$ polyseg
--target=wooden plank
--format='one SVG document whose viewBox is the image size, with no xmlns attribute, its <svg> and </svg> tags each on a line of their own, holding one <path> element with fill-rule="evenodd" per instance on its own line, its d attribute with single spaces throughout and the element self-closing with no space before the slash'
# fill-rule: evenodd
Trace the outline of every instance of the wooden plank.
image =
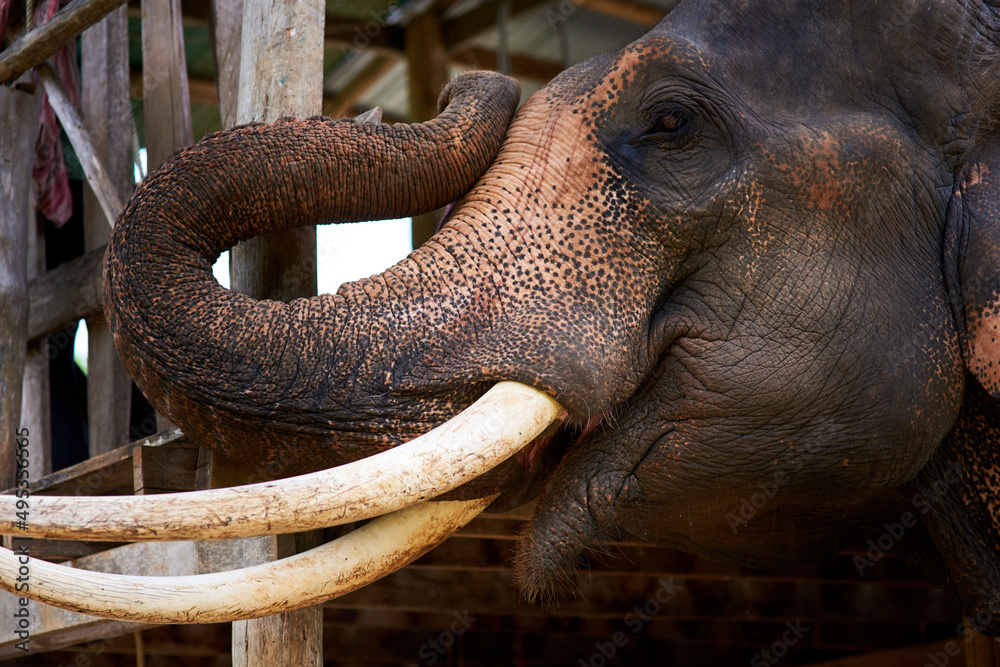
<svg viewBox="0 0 1000 667">
<path fill-rule="evenodd" d="M 28 287 L 30 307 L 28 319 L 28 337 L 31 342 L 42 343 L 39 339 L 64 329 L 69 325 L 75 327 L 77 320 L 93 316 L 102 311 L 103 259 L 106 247 L 102 245 L 80 256 L 64 263 L 52 270 L 39 275 Z"/>
<path fill-rule="evenodd" d="M 144 495 L 188 491 L 195 490 L 195 480 L 198 461 L 198 448 L 162 446 L 150 447 L 140 445 L 133 450 L 133 474 L 135 493 Z"/>
<path fill-rule="evenodd" d="M 985 636 L 979 632 L 967 621 L 964 621 L 964 639 L 955 641 L 965 648 L 966 667 L 1000 667 L 1000 644 L 997 639 Z M 946 651 L 945 655 L 950 657 L 950 652 Z"/>
<path fill-rule="evenodd" d="M 689 621 L 675 621 L 654 617 L 642 629 L 642 640 L 681 642 L 709 641 L 726 645 L 754 647 L 768 646 L 787 629 L 786 621 L 748 620 L 737 623 L 713 620 Z M 622 628 L 624 618 L 582 618 L 568 619 L 557 614 L 519 615 L 515 619 L 508 615 L 474 614 L 475 622 L 469 629 L 469 636 L 488 634 L 506 635 L 512 641 L 517 633 L 547 637 L 575 637 L 581 640 L 606 638 Z M 825 621 L 815 645 L 840 650 L 867 653 L 910 645 L 921 645 L 925 636 L 946 636 L 955 629 L 952 624 L 915 626 L 893 623 L 891 619 L 886 619 L 875 625 Z M 390 609 L 336 609 L 328 606 L 324 611 L 324 627 L 328 637 L 338 637 L 346 629 L 418 630 L 432 636 L 447 628 L 468 609 L 468 605 L 460 609 L 440 609 L 434 612 L 415 613 Z"/>
<path fill-rule="evenodd" d="M 131 153 L 131 105 L 129 89 L 128 40 L 127 10 L 120 6 L 84 32 L 81 39 L 82 50 L 81 73 L 81 109 L 87 134 L 91 139 L 96 160 L 104 166 L 109 186 L 114 190 L 114 203 L 95 198 L 96 191 L 84 193 L 84 230 L 86 250 L 92 252 L 104 248 L 110 238 L 109 220 L 112 224 L 133 191 L 133 163 Z M 97 313 L 88 320 L 88 428 L 90 457 L 101 454 L 123 445 L 130 440 L 130 417 L 132 382 L 118 357 L 111 334 L 103 318 L 103 313 Z M 108 205 L 116 207 L 108 212 Z"/>
<path fill-rule="evenodd" d="M 34 156 L 34 140 L 41 99 L 31 88 L 0 87 L 0 487 L 11 487 L 15 482 L 17 451 L 17 431 L 21 429 L 22 385 L 26 359 L 28 310 L 27 267 L 31 173 Z M 27 458 L 30 472 L 35 465 Z M 30 473 L 38 477 L 40 470 Z"/>
<path fill-rule="evenodd" d="M 29 69 L 41 64 L 86 28 L 102 19 L 107 13 L 124 4 L 126 0 L 74 0 L 50 19 L 12 44 L 0 54 L 0 84 L 12 81 Z"/>
<path fill-rule="evenodd" d="M 673 620 L 784 621 L 797 618 L 807 622 L 879 623 L 891 618 L 893 623 L 934 623 L 955 625 L 960 617 L 940 590 L 927 588 L 894 588 L 864 584 L 827 584 L 713 580 L 674 577 L 676 591 L 667 603 L 658 606 L 660 617 Z M 542 606 L 526 607 L 514 596 L 512 575 L 507 572 L 464 571 L 460 574 L 409 567 L 399 571 L 363 589 L 326 603 L 326 607 L 340 609 L 394 609 L 425 613 L 443 609 L 467 609 L 476 614 L 487 614 L 618 619 L 655 597 L 662 583 L 658 577 L 624 577 L 594 572 L 581 574 L 575 581 L 572 594 L 561 600 L 557 610 Z"/>
<path fill-rule="evenodd" d="M 562 65 L 557 62 L 537 58 L 524 54 L 510 54 L 511 74 L 516 77 L 530 78 L 545 83 L 557 76 L 563 69 Z M 497 52 L 477 46 L 467 46 L 456 51 L 450 55 L 450 62 L 478 69 L 498 70 Z"/>
<path fill-rule="evenodd" d="M 42 495 L 110 495 L 133 494 L 132 454 L 134 449 L 141 446 L 152 447 L 168 445 L 179 446 L 183 444 L 192 446 L 178 428 L 169 431 L 161 432 L 98 456 L 57 471 L 33 481 L 32 486 L 32 493 Z M 7 494 L 13 493 L 14 489 L 9 487 L 2 493 Z"/>
<path fill-rule="evenodd" d="M 213 58 L 215 63 L 217 99 L 223 128 L 229 128 L 236 124 L 239 83 L 243 6 L 243 0 L 211 0 L 210 31 L 213 44 Z"/>
<path fill-rule="evenodd" d="M 410 101 L 410 122 L 419 122 L 428 120 L 437 116 L 437 101 L 448 79 L 448 54 L 445 45 L 440 17 L 436 13 L 428 12 L 414 18 L 406 27 L 406 55 L 409 67 Z M 418 248 L 435 233 L 444 211 L 441 209 L 412 217 L 412 248 Z"/>
<path fill-rule="evenodd" d="M 617 18 L 639 24 L 647 28 L 651 28 L 665 16 L 664 10 L 635 0 L 582 0 L 583 6 L 594 11 Z"/>
<path fill-rule="evenodd" d="M 966 658 L 964 643 L 956 638 L 890 650 L 813 663 L 810 667 L 911 667 L 915 665 L 938 664 L 942 667 L 949 664 L 957 666 L 963 663 Z M 941 661 L 937 663 L 931 661 L 935 658 Z"/>
<path fill-rule="evenodd" d="M 142 0 L 143 95 L 146 136 L 147 160 L 150 171 L 160 165 L 169 155 L 193 142 L 190 111 L 190 104 L 182 27 L 180 0 Z"/>
<path fill-rule="evenodd" d="M 46 63 L 37 68 L 48 95 L 49 102 L 56 114 L 76 153 L 91 191 L 96 195 L 107 224 L 110 228 L 123 206 L 123 200 L 111 181 L 108 173 L 83 122 L 54 71 Z"/>
</svg>

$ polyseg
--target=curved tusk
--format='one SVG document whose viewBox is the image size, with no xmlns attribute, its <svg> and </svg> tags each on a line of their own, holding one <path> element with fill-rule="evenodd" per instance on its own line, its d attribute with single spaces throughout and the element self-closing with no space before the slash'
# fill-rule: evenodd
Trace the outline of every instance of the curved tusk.
<svg viewBox="0 0 1000 667">
<path fill-rule="evenodd" d="M 30 519 L 25 526 L 15 525 L 17 497 L 8 495 L 0 496 L 0 533 L 29 537 L 117 541 L 217 539 L 307 531 L 374 517 L 395 511 L 448 492 L 490 470 L 540 435 L 564 410 L 554 399 L 535 389 L 513 382 L 499 382 L 474 404 L 443 425 L 401 446 L 343 466 L 301 476 L 244 486 L 173 494 L 138 496 L 31 496 Z"/>
<path fill-rule="evenodd" d="M 100 573 L 29 558 L 30 589 L 15 594 L 76 612 L 146 623 L 216 623 L 260 617 L 314 605 L 355 590 L 397 570 L 434 548 L 481 512 L 496 495 L 481 499 L 420 504 L 379 518 L 338 539 L 298 555 L 270 563 L 227 572 L 177 577 L 155 577 Z M 6 549 L 0 549 L 0 587 L 14 593 L 20 564 L 18 556 Z"/>
</svg>

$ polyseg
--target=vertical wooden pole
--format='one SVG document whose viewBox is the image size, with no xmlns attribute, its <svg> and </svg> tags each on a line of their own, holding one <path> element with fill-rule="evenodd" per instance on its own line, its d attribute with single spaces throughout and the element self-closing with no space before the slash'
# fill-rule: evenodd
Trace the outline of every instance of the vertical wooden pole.
<svg viewBox="0 0 1000 667">
<path fill-rule="evenodd" d="M 263 0 L 243 6 L 237 122 L 271 121 L 283 116 L 307 117 L 320 113 L 322 102 L 324 3 L 320 0 Z M 230 256 L 231 285 L 234 290 L 256 297 L 288 301 L 295 298 L 313 296 L 316 292 L 316 244 L 314 228 L 302 228 L 251 240 L 232 249 Z M 241 667 L 322 666 L 322 607 L 317 606 L 265 618 L 233 623 L 233 664 Z M 287 556 L 305 544 L 296 544 L 296 536 L 269 537 L 246 540 L 246 565 Z M 317 536 L 298 537 L 299 542 L 316 542 Z"/>
<path fill-rule="evenodd" d="M 23 385 L 21 423 L 31 433 L 29 446 L 32 476 L 39 477 L 52 472 L 51 439 L 51 406 L 47 336 L 28 343 Z M 33 207 L 28 207 L 28 234 L 27 277 L 29 283 L 46 272 L 44 233 L 34 213 Z"/>
<path fill-rule="evenodd" d="M 190 109 L 190 102 L 184 46 L 180 0 L 142 0 L 143 101 L 146 136 L 147 164 L 151 171 L 173 153 L 193 142 Z"/>
<path fill-rule="evenodd" d="M 216 84 L 219 101 L 219 109 L 223 128 L 228 129 L 236 124 L 239 87 L 243 0 L 211 0 L 211 33 L 216 74 Z"/>
<path fill-rule="evenodd" d="M 315 0 L 299 3 L 283 0 L 267 0 L 244 6 L 237 122 L 272 121 L 284 116 L 307 117 L 321 113 L 322 100 L 324 4 Z M 316 294 L 316 251 L 315 228 L 307 227 L 272 234 L 242 243 L 231 250 L 231 287 L 236 291 L 260 298 L 284 301 Z"/>
<path fill-rule="evenodd" d="M 965 626 L 965 645 L 966 667 L 1000 667 L 1000 644 L 997 639 L 983 635 L 974 628 L 967 620 Z"/>
<path fill-rule="evenodd" d="M 434 12 L 428 12 L 414 18 L 405 29 L 405 49 L 409 67 L 410 95 L 410 122 L 419 122 L 431 119 L 437 115 L 437 100 L 448 79 L 448 57 L 443 37 L 440 18 Z M 443 213 L 441 210 L 413 217 L 412 230 L 413 247 L 417 248 L 433 235 Z"/>
<path fill-rule="evenodd" d="M 96 153 L 108 171 L 107 175 L 121 202 L 127 201 L 132 192 L 133 178 L 131 151 L 127 14 L 124 6 L 109 13 L 106 17 L 83 33 L 81 72 L 82 89 L 81 110 L 86 128 L 93 142 Z M 89 453 L 92 457 L 128 443 L 131 397 L 131 380 L 117 356 L 112 337 L 102 316 L 94 316 L 88 323 L 89 344 L 88 367 L 88 411 Z M 105 245 L 110 237 L 110 227 L 97 199 L 87 188 L 84 193 L 84 218 L 86 249 L 90 251 Z"/>
<path fill-rule="evenodd" d="M 16 432 L 20 427 L 22 384 L 26 356 L 28 303 L 27 284 L 28 228 L 31 174 L 34 155 L 34 146 L 41 96 L 15 87 L 0 86 L 0 486 L 11 489 L 16 479 Z"/>
<path fill-rule="evenodd" d="M 141 0 L 142 16 L 141 22 L 143 65 L 143 107 L 148 170 L 154 169 L 173 153 L 193 142 L 190 102 L 183 34 L 180 0 Z M 157 427 L 160 431 L 175 427 L 157 412 Z"/>
</svg>

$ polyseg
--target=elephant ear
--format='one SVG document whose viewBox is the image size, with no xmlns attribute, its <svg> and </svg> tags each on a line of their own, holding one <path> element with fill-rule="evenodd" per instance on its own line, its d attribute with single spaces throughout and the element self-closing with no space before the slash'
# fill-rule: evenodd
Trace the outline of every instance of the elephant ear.
<svg viewBox="0 0 1000 667">
<path fill-rule="evenodd" d="M 983 143 L 959 173 L 947 215 L 945 268 L 951 305 L 958 327 L 963 356 L 968 370 L 994 398 L 1000 398 L 1000 138 L 993 137 Z"/>
</svg>

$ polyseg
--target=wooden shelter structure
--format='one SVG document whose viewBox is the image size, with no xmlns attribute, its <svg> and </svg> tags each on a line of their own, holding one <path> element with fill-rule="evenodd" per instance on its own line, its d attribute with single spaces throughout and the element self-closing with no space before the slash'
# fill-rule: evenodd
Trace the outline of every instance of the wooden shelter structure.
<svg viewBox="0 0 1000 667">
<path fill-rule="evenodd" d="M 167 0 L 73 0 L 44 23 L 34 20 L 45 1 L 10 4 L 12 30 L 0 54 L 0 190 L 0 488 L 14 489 L 19 457 L 27 462 L 31 494 L 88 495 L 159 493 L 234 485 L 262 479 L 259 473 L 200 449 L 172 425 L 148 411 L 121 366 L 101 316 L 101 266 L 111 226 L 133 188 L 134 148 L 145 147 L 150 168 L 209 131 L 284 115 L 353 115 L 378 103 L 389 121 L 432 117 L 440 88 L 457 70 L 492 67 L 519 77 L 527 95 L 577 60 L 625 45 L 661 18 L 673 0 L 275 0 L 194 2 Z M 941 593 L 900 560 L 870 554 L 866 536 L 859 536 L 858 550 L 814 566 L 767 572 L 723 565 L 634 541 L 614 541 L 581 572 L 579 593 L 557 605 L 529 606 L 519 602 L 511 581 L 512 546 L 529 509 L 510 515 L 483 515 L 432 553 L 370 587 L 312 608 L 257 620 L 218 625 L 154 626 L 106 620 L 37 605 L 28 605 L 30 639 L 22 651 L 17 597 L 0 593 L 0 659 L 16 667 L 43 665 L 113 666 L 442 665 L 822 665 L 846 667 L 932 665 L 998 666 L 997 642 L 963 630 L 961 617 Z M 271 560 L 332 538 L 338 531 L 222 542 L 127 544 L 33 541 L 31 556 L 103 571 L 161 575 L 219 571 Z M 84 180 L 78 248 L 56 266 L 67 237 L 49 230 L 32 205 L 34 142 L 44 92 L 60 121 L 71 160 Z M 232 288 L 256 296 L 288 299 L 315 294 L 316 241 L 313 229 L 243 243 L 231 256 Z M 88 322 L 89 357 L 85 399 L 87 456 L 62 468 L 69 418 L 55 366 L 72 346 L 72 333 L 81 317 Z M 80 53 L 80 101 L 46 62 L 65 43 Z M 429 237 L 437 219 L 414 220 L 414 243 Z M 18 536 L 6 536 L 4 547 L 19 546 Z M 873 560 L 860 572 L 855 555 Z"/>
</svg>

